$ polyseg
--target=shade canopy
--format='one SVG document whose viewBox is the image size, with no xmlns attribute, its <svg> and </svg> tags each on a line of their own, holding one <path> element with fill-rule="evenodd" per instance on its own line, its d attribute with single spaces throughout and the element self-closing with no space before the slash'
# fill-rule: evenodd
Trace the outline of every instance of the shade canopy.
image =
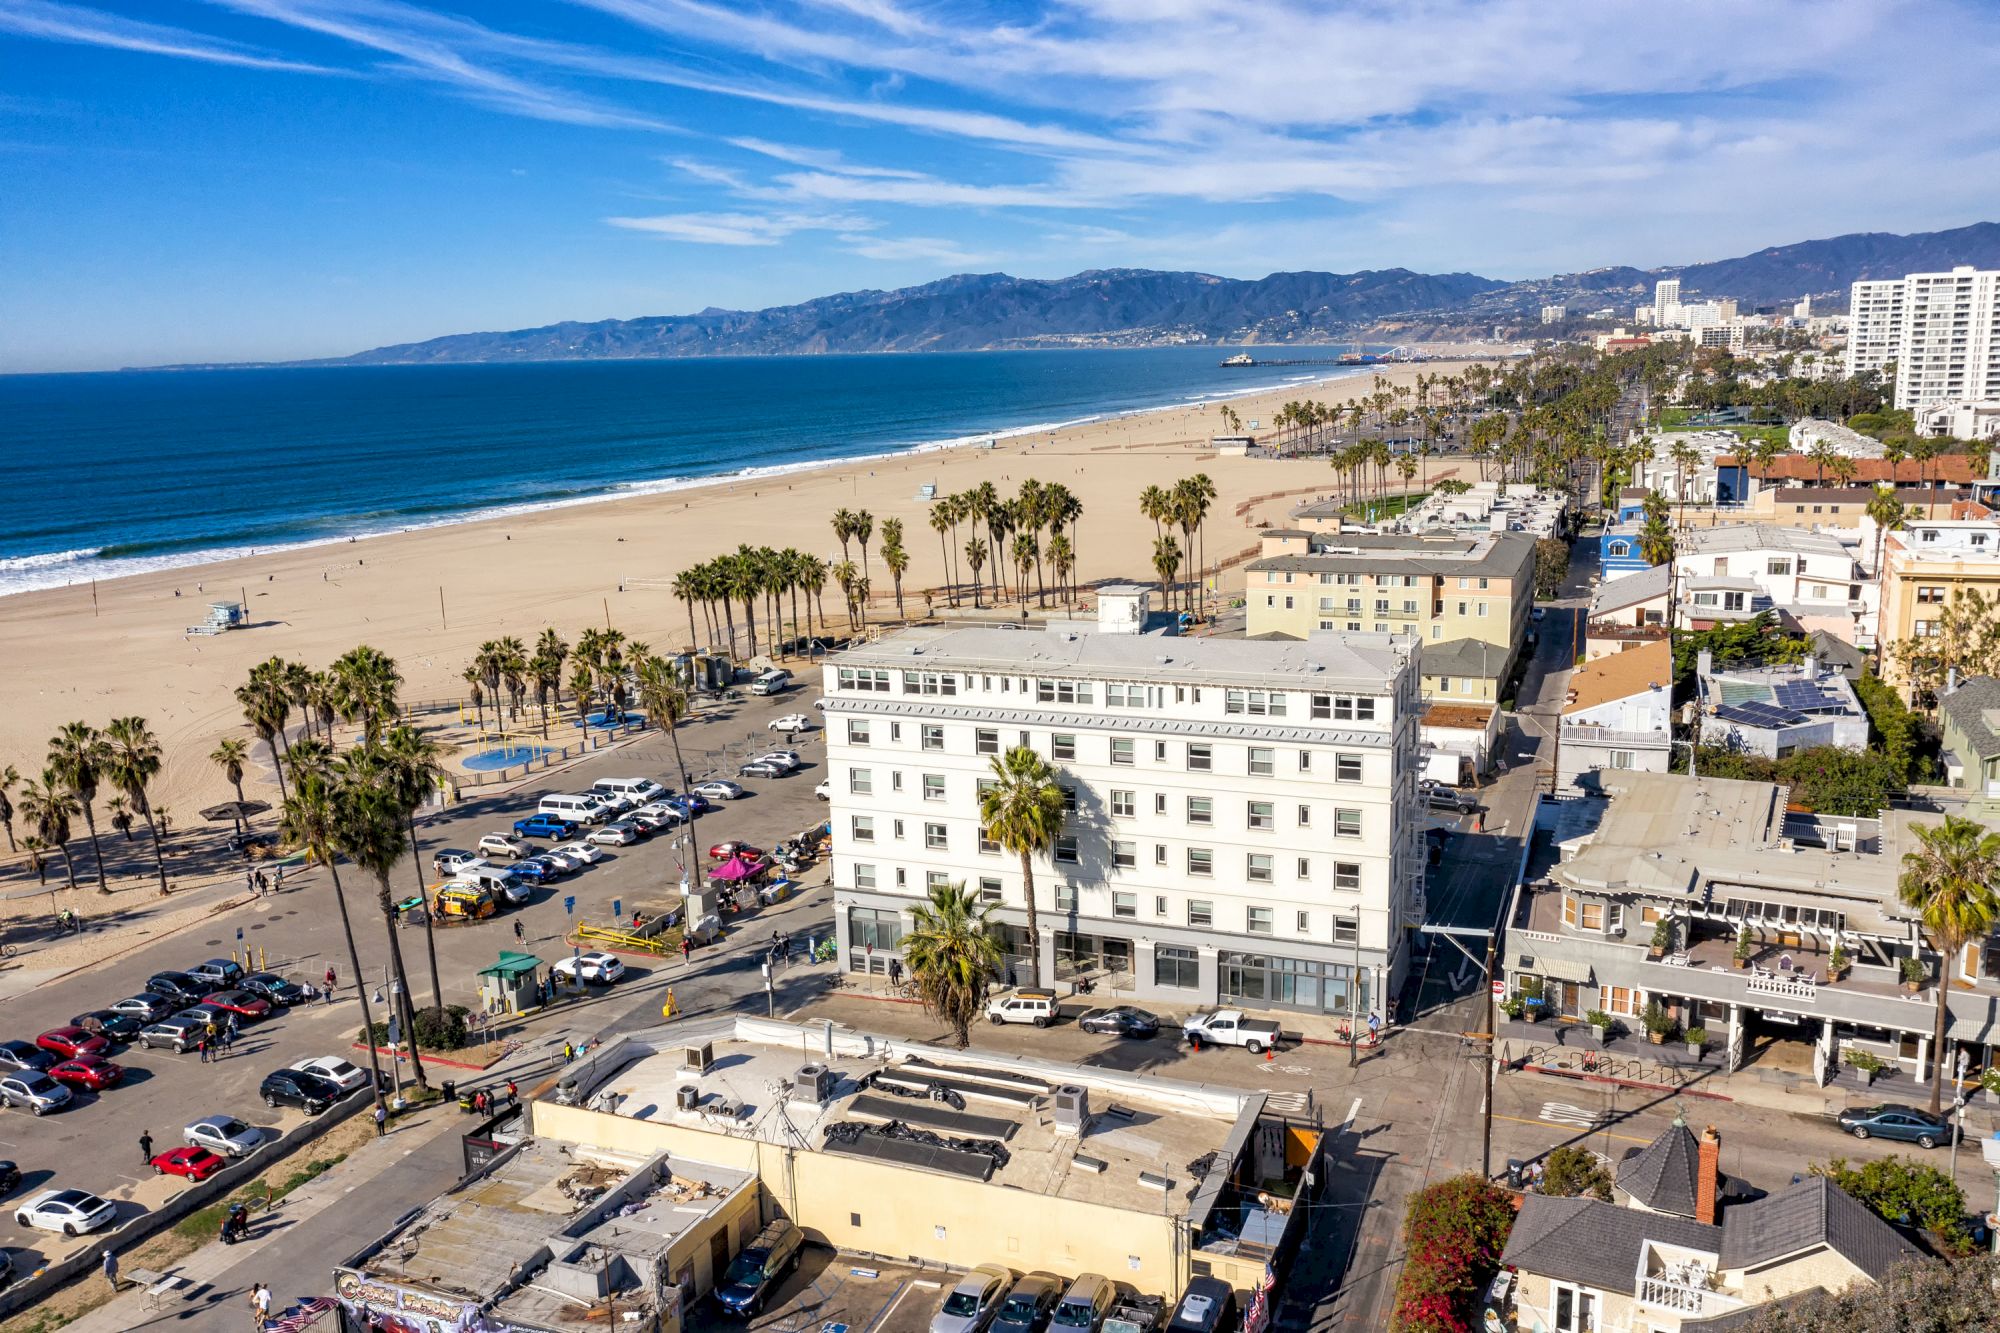
<svg viewBox="0 0 2000 1333">
<path fill-rule="evenodd" d="M 749 862 L 740 856 L 733 856 L 710 873 L 710 878 L 731 882 L 740 881 L 761 872 L 763 867 Z"/>
<path fill-rule="evenodd" d="M 228 801 L 199 810 L 200 818 L 212 822 L 244 822 L 256 815 L 268 812 L 273 808 L 268 802 L 249 800 L 245 801 Z"/>
</svg>

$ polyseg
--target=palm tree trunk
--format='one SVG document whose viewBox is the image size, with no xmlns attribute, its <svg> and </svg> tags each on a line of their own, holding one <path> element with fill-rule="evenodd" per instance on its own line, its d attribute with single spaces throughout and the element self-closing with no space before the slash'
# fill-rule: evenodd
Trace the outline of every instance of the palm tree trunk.
<svg viewBox="0 0 2000 1333">
<path fill-rule="evenodd" d="M 102 863 L 101 851 L 94 822 L 94 814 L 91 802 L 84 802 L 83 809 L 89 840 L 93 854 L 95 870 L 100 894 L 109 894 L 109 889 Z"/>
<path fill-rule="evenodd" d="M 427 902 L 424 912 L 425 935 L 433 994 L 433 1008 L 442 1009 L 443 1005 L 439 970 L 436 951 L 432 913 Z M 420 897 L 424 896 L 425 888 L 416 823 L 413 812 L 407 822 L 407 827 L 413 859 L 413 871 L 416 876 Z M 546 714 L 544 710 L 544 726 L 546 739 Z"/>
<path fill-rule="evenodd" d="M 429 1088 L 419 1053 L 409 989 L 389 880 L 386 872 L 379 876 L 379 897 L 390 949 L 392 974 L 399 997 L 392 1000 L 392 1008 L 399 1011 L 403 1033 L 408 1050 L 413 1079 L 420 1088 Z"/>
<path fill-rule="evenodd" d="M 150 801 L 141 793 L 138 800 L 141 812 L 146 820 L 156 859 L 156 870 L 159 881 L 159 892 L 161 897 L 169 896 L 170 892 L 164 861 L 163 845 L 159 830 L 150 809 Z"/>
<path fill-rule="evenodd" d="M 1954 961 L 1963 950 L 1961 946 L 1949 951 L 1941 951 L 1933 1041 L 1931 1050 L 1932 1070 L 1930 1101 L 1930 1113 L 1938 1116 L 1942 1103 L 1942 1092 L 1947 1068 L 1950 1063 L 1945 1047 L 1950 987 L 1950 974 Z"/>
<path fill-rule="evenodd" d="M 77 886 L 72 855 L 69 850 L 68 840 L 64 840 L 58 844 L 63 857 L 65 872 L 69 889 L 75 890 Z"/>
<path fill-rule="evenodd" d="M 1030 852 L 1023 851 L 1020 856 L 1023 879 L 1031 963 L 1032 984 L 1039 988 L 1043 983 L 1041 969 L 1040 946 L 1037 909 Z"/>
<path fill-rule="evenodd" d="M 694 601 L 690 597 L 686 602 L 686 607 L 690 629 L 690 649 L 699 645 L 700 639 L 697 632 L 694 614 Z"/>
<path fill-rule="evenodd" d="M 366 984 L 353 933 L 351 918 L 336 867 L 330 855 L 326 861 L 334 891 L 350 960 L 351 975 L 354 979 L 357 1003 L 361 1010 L 371 1073 L 371 1084 L 376 1107 L 386 1115 L 380 1065 L 372 1032 L 372 1018 L 367 998 Z M 378 1136 L 387 1129 L 385 1124 L 378 1126 Z"/>
</svg>

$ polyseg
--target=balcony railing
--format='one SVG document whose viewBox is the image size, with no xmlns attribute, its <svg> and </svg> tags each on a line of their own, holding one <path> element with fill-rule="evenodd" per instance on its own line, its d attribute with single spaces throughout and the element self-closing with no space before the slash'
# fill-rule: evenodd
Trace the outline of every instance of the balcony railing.
<svg viewBox="0 0 2000 1333">
<path fill-rule="evenodd" d="M 1733 1306 L 1739 1303 L 1721 1298 L 1706 1288 L 1659 1277 L 1645 1277 L 1640 1279 L 1636 1298 L 1641 1302 L 1686 1315 L 1701 1316 L 1709 1307 Z"/>
<path fill-rule="evenodd" d="M 1812 977 L 1794 975 L 1757 969 L 1752 972 L 1747 980 L 1747 989 L 1750 993 L 1812 1001 L 1817 996 L 1818 984 Z"/>
</svg>

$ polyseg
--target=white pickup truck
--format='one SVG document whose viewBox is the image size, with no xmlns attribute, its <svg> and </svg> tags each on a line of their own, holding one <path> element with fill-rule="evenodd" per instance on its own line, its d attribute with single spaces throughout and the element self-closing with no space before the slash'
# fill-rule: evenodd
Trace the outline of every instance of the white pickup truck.
<svg viewBox="0 0 2000 1333">
<path fill-rule="evenodd" d="M 1277 1022 L 1247 1018 L 1240 1010 L 1220 1010 L 1191 1015 L 1182 1023 L 1182 1036 L 1192 1045 L 1223 1045 L 1240 1046 L 1253 1054 L 1260 1054 L 1267 1048 L 1274 1048 L 1279 1044 L 1281 1029 Z"/>
</svg>

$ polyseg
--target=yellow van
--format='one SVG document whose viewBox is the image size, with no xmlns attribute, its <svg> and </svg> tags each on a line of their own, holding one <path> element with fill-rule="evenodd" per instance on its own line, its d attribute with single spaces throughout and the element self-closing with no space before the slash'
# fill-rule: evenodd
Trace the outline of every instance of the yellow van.
<svg viewBox="0 0 2000 1333">
<path fill-rule="evenodd" d="M 493 916 L 497 909 L 491 893 L 482 886 L 461 883 L 447 884 L 437 892 L 436 911 L 440 918 L 478 920 Z"/>
</svg>

